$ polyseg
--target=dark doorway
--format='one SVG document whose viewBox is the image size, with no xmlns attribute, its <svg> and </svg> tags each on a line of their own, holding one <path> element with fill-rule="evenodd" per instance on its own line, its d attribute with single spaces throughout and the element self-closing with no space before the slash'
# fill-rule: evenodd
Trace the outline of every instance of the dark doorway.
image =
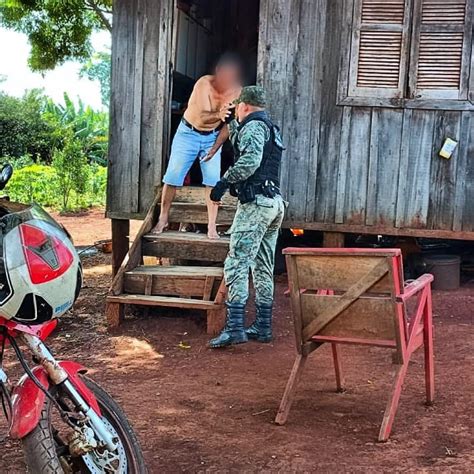
<svg viewBox="0 0 474 474">
<path fill-rule="evenodd" d="M 246 84 L 254 84 L 256 80 L 259 22 L 259 0 L 178 0 L 175 15 L 175 52 L 173 78 L 173 90 L 171 108 L 171 138 L 173 137 L 185 110 L 195 82 L 203 75 L 212 73 L 215 64 L 220 55 L 225 52 L 233 52 L 239 54 L 245 66 L 245 76 L 244 80 Z M 185 184 L 200 185 L 203 180 L 197 159 L 188 177 Z M 233 157 L 231 147 L 226 143 L 222 156 L 222 174 L 233 163 Z"/>
</svg>

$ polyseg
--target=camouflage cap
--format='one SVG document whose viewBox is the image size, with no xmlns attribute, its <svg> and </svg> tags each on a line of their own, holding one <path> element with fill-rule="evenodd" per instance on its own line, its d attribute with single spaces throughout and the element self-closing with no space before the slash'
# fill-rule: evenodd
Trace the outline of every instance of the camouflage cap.
<svg viewBox="0 0 474 474">
<path fill-rule="evenodd" d="M 247 86 L 242 89 L 239 98 L 234 101 L 234 104 L 243 103 L 254 106 L 259 107 L 266 107 L 266 93 L 263 87 L 259 86 Z"/>
</svg>

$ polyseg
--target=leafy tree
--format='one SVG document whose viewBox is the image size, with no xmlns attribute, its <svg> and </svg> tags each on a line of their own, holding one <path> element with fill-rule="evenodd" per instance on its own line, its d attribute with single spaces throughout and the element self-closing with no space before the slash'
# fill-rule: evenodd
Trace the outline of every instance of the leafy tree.
<svg viewBox="0 0 474 474">
<path fill-rule="evenodd" d="M 32 47 L 28 63 L 33 71 L 43 71 L 52 69 L 70 59 L 83 61 L 91 56 L 92 49 L 90 41 L 91 34 L 94 30 L 103 29 L 111 31 L 110 16 L 112 9 L 112 0 L 3 0 L 0 4 L 0 24 L 8 28 L 27 34 Z"/>
<path fill-rule="evenodd" d="M 57 139 L 53 125 L 44 120 L 43 115 L 43 111 L 46 105 L 46 99 L 40 90 L 33 90 L 28 92 L 21 98 L 12 97 L 4 93 L 0 92 L 0 156 L 20 157 L 28 154 L 35 158 L 44 161 L 49 161 L 51 157 L 51 151 L 56 143 Z"/>
<path fill-rule="evenodd" d="M 81 143 L 82 150 L 86 155 L 89 161 L 105 165 L 107 160 L 108 138 L 108 113 L 96 111 L 79 100 L 78 105 L 74 104 L 67 94 L 64 95 L 64 104 L 56 104 L 39 90 L 28 91 L 22 98 L 16 98 L 0 92 L 0 157 L 18 158 L 28 154 L 36 161 L 51 163 L 53 149 L 62 149 L 68 136 L 71 135 Z"/>
<path fill-rule="evenodd" d="M 56 172 L 58 181 L 58 186 L 61 196 L 63 210 L 67 210 L 72 192 L 74 192 L 78 195 L 85 194 L 87 190 L 89 175 L 89 169 L 86 156 L 82 150 L 82 146 L 79 140 L 75 139 L 70 135 L 67 139 L 63 149 L 54 152 L 52 165 Z"/>
<path fill-rule="evenodd" d="M 95 53 L 82 67 L 80 73 L 80 77 L 86 77 L 90 80 L 93 81 L 97 80 L 100 84 L 101 96 L 101 101 L 104 106 L 108 107 L 110 96 L 110 82 L 111 60 L 111 56 L 110 51 Z"/>
</svg>

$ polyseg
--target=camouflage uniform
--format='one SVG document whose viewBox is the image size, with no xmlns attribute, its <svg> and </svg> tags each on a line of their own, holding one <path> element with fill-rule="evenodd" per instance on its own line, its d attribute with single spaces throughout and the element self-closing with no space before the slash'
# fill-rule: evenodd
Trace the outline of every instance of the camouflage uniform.
<svg viewBox="0 0 474 474">
<path fill-rule="evenodd" d="M 256 304 L 271 303 L 273 299 L 274 287 L 273 273 L 275 248 L 279 231 L 284 215 L 284 202 L 281 196 L 270 198 L 258 194 L 255 201 L 243 204 L 239 203 L 231 230 L 230 250 L 224 266 L 225 280 L 229 290 L 228 302 L 246 303 L 249 293 L 249 270 L 251 270 L 256 294 Z M 237 183 L 245 180 L 257 170 L 261 163 L 264 145 L 270 139 L 270 131 L 267 125 L 260 121 L 251 121 L 238 133 L 238 123 L 234 121 L 229 125 L 230 133 L 230 138 L 233 143 L 238 139 L 238 144 L 241 155 L 235 165 L 227 171 L 224 177 L 229 183 Z"/>
<path fill-rule="evenodd" d="M 224 275 L 228 291 L 226 324 L 220 335 L 209 342 L 210 348 L 218 348 L 246 342 L 251 339 L 261 342 L 270 342 L 272 338 L 272 307 L 274 288 L 273 274 L 275 249 L 280 226 L 283 219 L 285 206 L 279 190 L 279 173 L 283 148 L 278 128 L 273 125 L 263 110 L 265 106 L 265 92 L 260 86 L 250 86 L 243 89 L 237 102 L 255 106 L 261 109 L 247 115 L 240 124 L 233 120 L 229 125 L 230 138 L 237 153 L 237 161 L 211 191 L 210 199 L 218 203 L 229 187 L 239 195 L 239 203 L 231 230 L 230 249 L 224 265 Z M 254 323 L 245 329 L 245 307 L 249 294 L 249 274 L 251 270 L 256 294 L 256 315 Z"/>
</svg>

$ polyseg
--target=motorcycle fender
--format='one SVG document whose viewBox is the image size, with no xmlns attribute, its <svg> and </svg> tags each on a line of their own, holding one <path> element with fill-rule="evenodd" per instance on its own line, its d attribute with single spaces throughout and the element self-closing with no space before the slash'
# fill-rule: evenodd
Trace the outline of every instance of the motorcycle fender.
<svg viewBox="0 0 474 474">
<path fill-rule="evenodd" d="M 14 390 L 12 396 L 12 426 L 10 432 L 10 437 L 14 439 L 21 439 L 28 435 L 38 425 L 45 401 L 46 396 L 43 391 L 39 389 L 33 381 L 25 374 L 20 380 Z M 68 374 L 69 380 L 89 406 L 101 417 L 101 413 L 97 400 L 78 375 L 88 372 L 85 368 L 76 362 L 68 361 L 60 361 L 59 364 Z M 45 389 L 49 388 L 50 384 L 48 376 L 45 370 L 40 365 L 31 370 Z"/>
<path fill-rule="evenodd" d="M 10 437 L 14 439 L 21 439 L 30 433 L 38 424 L 44 405 L 46 396 L 26 374 L 20 380 L 12 392 L 12 423 L 10 431 Z M 42 367 L 35 367 L 32 371 L 44 388 L 49 389 L 49 382 L 47 374 Z"/>
<path fill-rule="evenodd" d="M 69 380 L 79 393 L 85 401 L 97 414 L 97 415 L 101 416 L 101 412 L 96 398 L 94 395 L 78 375 L 87 373 L 87 369 L 80 364 L 76 362 L 70 361 L 60 361 L 59 364 L 68 374 Z"/>
</svg>

